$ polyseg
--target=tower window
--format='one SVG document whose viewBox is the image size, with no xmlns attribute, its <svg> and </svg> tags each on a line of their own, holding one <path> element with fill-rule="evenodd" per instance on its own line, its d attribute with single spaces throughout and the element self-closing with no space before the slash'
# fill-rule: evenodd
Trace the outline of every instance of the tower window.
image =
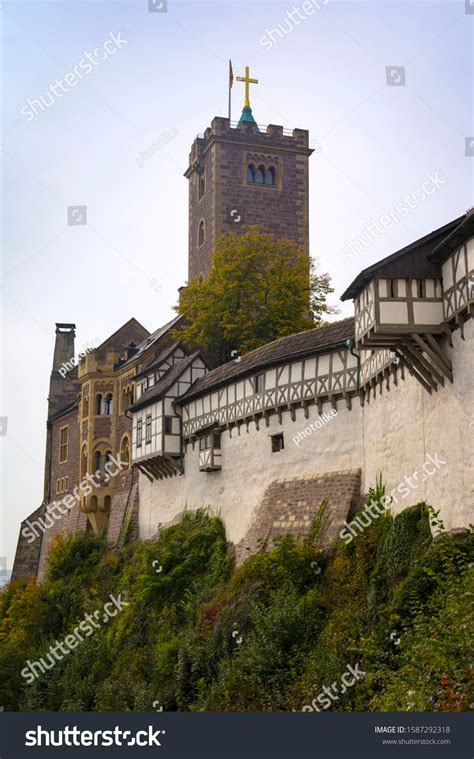
<svg viewBox="0 0 474 759">
<path fill-rule="evenodd" d="M 254 183 L 255 181 L 255 167 L 253 164 L 249 164 L 247 170 L 247 182 L 250 183 Z"/>
<path fill-rule="evenodd" d="M 266 172 L 265 177 L 265 184 L 270 185 L 274 185 L 275 183 L 275 169 L 274 167 L 270 167 Z"/>
<path fill-rule="evenodd" d="M 265 182 L 265 170 L 264 166 L 259 166 L 256 173 L 255 180 L 257 184 L 264 184 Z"/>
<path fill-rule="evenodd" d="M 95 458 L 94 456 L 95 462 L 95 470 L 96 472 L 101 470 L 102 468 L 103 460 L 103 456 L 100 450 L 99 450 L 95 452 Z"/>
<path fill-rule="evenodd" d="M 97 394 L 96 397 L 96 415 L 100 415 L 104 412 L 102 411 L 103 405 L 103 399 L 102 394 Z"/>
<path fill-rule="evenodd" d="M 198 199 L 201 200 L 205 193 L 205 180 L 204 176 L 200 176 L 198 182 Z"/>
<path fill-rule="evenodd" d="M 201 221 L 199 225 L 198 236 L 198 243 L 201 247 L 204 243 L 205 238 L 204 231 L 204 221 Z"/>
<path fill-rule="evenodd" d="M 129 469 L 130 463 L 130 457 L 129 442 L 128 437 L 124 437 L 121 444 L 120 455 L 120 460 L 122 465 L 127 469 Z"/>
<path fill-rule="evenodd" d="M 111 393 L 106 394 L 105 403 L 105 414 L 110 415 L 112 414 L 113 408 L 113 397 Z"/>
</svg>

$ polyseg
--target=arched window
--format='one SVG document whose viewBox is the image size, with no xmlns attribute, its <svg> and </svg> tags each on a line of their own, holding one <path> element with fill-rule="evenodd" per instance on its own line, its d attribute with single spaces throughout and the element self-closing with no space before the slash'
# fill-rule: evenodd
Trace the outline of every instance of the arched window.
<svg viewBox="0 0 474 759">
<path fill-rule="evenodd" d="M 96 397 L 96 415 L 102 415 L 103 411 L 103 399 L 102 394 L 97 394 Z"/>
<path fill-rule="evenodd" d="M 255 180 L 257 184 L 264 184 L 265 180 L 265 169 L 263 165 L 262 165 L 260 166 L 259 166 L 256 173 Z"/>
<path fill-rule="evenodd" d="M 100 451 L 96 451 L 94 457 L 95 469 L 96 473 L 97 471 L 102 469 L 103 459 L 103 455 Z"/>
<path fill-rule="evenodd" d="M 111 499 L 110 495 L 106 495 L 104 498 L 104 511 L 109 511 L 110 509 L 111 503 Z"/>
<path fill-rule="evenodd" d="M 121 443 L 120 454 L 120 461 L 122 465 L 125 469 L 129 469 L 130 465 L 130 450 L 129 441 L 128 437 L 124 437 Z"/>
<path fill-rule="evenodd" d="M 274 185 L 275 183 L 275 169 L 274 167 L 270 167 L 266 172 L 265 177 L 265 184 L 270 185 Z"/>
<path fill-rule="evenodd" d="M 203 245 L 204 243 L 205 236 L 204 235 L 204 221 L 201 221 L 199 225 L 198 238 L 198 242 L 199 246 Z"/>
<path fill-rule="evenodd" d="M 86 475 L 87 473 L 87 447 L 84 445 L 82 449 L 81 455 L 80 474 L 82 480 Z"/>
<path fill-rule="evenodd" d="M 204 196 L 205 192 L 205 180 L 204 176 L 200 176 L 199 178 L 198 191 L 198 198 L 200 199 Z"/>
<path fill-rule="evenodd" d="M 106 451 L 104 458 L 104 466 L 110 462 L 111 462 L 112 458 L 112 453 L 109 449 L 108 451 Z"/>
<path fill-rule="evenodd" d="M 96 495 L 92 495 L 90 501 L 90 507 L 92 511 L 97 511 L 98 503 L 97 497 Z"/>
<path fill-rule="evenodd" d="M 255 181 L 255 167 L 253 164 L 249 164 L 247 170 L 247 182 L 250 183 L 254 183 Z"/>
<path fill-rule="evenodd" d="M 112 393 L 108 393 L 106 396 L 105 401 L 105 414 L 110 415 L 112 414 L 113 408 L 113 398 Z"/>
<path fill-rule="evenodd" d="M 88 416 L 89 412 L 89 396 L 87 395 L 83 395 L 82 398 L 82 417 L 84 418 Z"/>
</svg>

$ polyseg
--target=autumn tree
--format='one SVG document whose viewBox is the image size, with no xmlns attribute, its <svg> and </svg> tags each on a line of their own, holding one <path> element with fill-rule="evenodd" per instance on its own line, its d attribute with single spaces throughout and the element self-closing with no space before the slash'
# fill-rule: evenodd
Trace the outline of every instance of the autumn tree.
<svg viewBox="0 0 474 759">
<path fill-rule="evenodd" d="M 326 301 L 327 295 L 333 291 L 328 274 L 317 274 L 317 267 L 294 241 L 262 232 L 258 226 L 246 227 L 245 233 L 228 233 L 219 239 L 212 260 L 209 275 L 189 283 L 181 292 L 180 304 L 174 309 L 186 319 L 187 326 L 180 327 L 180 338 L 189 345 L 206 347 L 222 362 L 230 361 L 233 351 L 245 353 L 280 337 L 315 327 L 322 323 L 324 315 L 336 312 Z"/>
</svg>

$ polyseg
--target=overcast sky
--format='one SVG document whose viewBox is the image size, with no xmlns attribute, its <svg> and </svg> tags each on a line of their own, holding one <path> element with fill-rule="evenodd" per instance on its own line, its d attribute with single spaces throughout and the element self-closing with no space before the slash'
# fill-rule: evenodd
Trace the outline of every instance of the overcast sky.
<svg viewBox="0 0 474 759">
<path fill-rule="evenodd" d="M 41 504 L 47 395 L 56 321 L 77 323 L 76 349 L 103 340 L 133 315 L 151 331 L 171 318 L 178 287 L 185 283 L 187 271 L 187 180 L 183 177 L 192 140 L 209 125 L 214 115 L 227 116 L 227 61 L 232 58 L 235 74 L 242 74 L 247 63 L 261 84 L 252 87 L 251 102 L 256 121 L 309 129 L 314 152 L 310 160 L 310 251 L 332 275 L 335 290 L 333 303 L 361 269 L 465 212 L 472 205 L 474 157 L 466 156 L 466 138 L 473 136 L 473 1 L 431 2 L 321 2 L 319 10 L 307 2 L 189 2 L 156 0 L 159 12 L 148 11 L 148 0 L 129 2 L 4 2 L 1 10 L 3 95 L 2 110 L 3 373 L 2 422 L 2 523 L 0 553 L 12 564 L 20 521 Z M 392 212 L 402 202 L 405 215 L 348 261 L 347 244 L 363 232 L 366 224 Z M 87 223 L 68 225 L 67 209 L 71 206 L 87 206 Z M 243 100 L 242 84 L 233 88 L 233 118 L 238 118 Z M 281 23 L 286 33 L 270 46 L 267 34 Z M 34 114 L 28 102 L 43 96 L 50 105 Z M 431 189 L 423 200 L 403 200 L 424 187 Z M 47 88 L 58 79 L 64 83 L 50 95 Z M 341 315 L 352 313 L 351 303 L 343 305 Z M 85 221 L 80 209 L 70 218 Z M 150 147 L 152 155 L 136 161 Z"/>
</svg>

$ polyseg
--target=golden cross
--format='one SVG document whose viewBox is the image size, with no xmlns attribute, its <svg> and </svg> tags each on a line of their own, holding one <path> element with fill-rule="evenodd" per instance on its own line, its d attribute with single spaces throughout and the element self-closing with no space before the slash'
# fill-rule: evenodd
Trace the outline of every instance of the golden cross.
<svg viewBox="0 0 474 759">
<path fill-rule="evenodd" d="M 245 95 L 244 106 L 250 106 L 249 93 L 249 86 L 252 82 L 252 84 L 259 84 L 258 80 L 250 78 L 249 66 L 245 66 L 245 77 L 240 77 L 238 76 L 235 78 L 239 81 L 245 82 Z"/>
</svg>

